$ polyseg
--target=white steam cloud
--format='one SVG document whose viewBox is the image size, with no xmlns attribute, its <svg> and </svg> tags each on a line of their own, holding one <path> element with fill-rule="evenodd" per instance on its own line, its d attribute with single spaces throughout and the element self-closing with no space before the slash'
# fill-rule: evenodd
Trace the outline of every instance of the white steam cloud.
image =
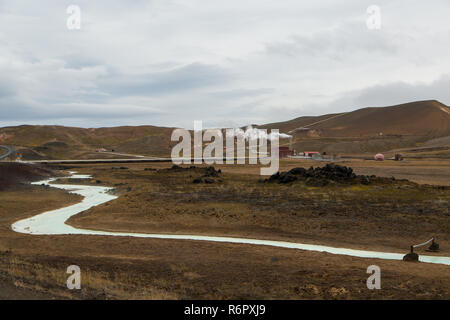
<svg viewBox="0 0 450 320">
<path fill-rule="evenodd" d="M 244 137 L 244 138 L 247 142 L 248 140 L 265 139 L 272 141 L 277 138 L 292 138 L 292 136 L 284 133 L 278 133 L 272 132 L 268 134 L 266 130 L 259 129 L 257 128 L 253 128 L 252 126 L 248 126 L 245 130 L 238 128 L 234 128 L 234 134 L 235 136 Z"/>
</svg>

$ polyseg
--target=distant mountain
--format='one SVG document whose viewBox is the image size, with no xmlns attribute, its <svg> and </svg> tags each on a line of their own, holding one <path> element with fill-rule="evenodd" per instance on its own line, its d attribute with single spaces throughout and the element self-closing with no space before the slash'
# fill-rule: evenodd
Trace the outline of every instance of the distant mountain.
<svg viewBox="0 0 450 320">
<path fill-rule="evenodd" d="M 105 128 L 82 128 L 58 126 L 23 125 L 21 126 L 0 128 L 0 144 L 13 146 L 17 154 L 22 153 L 25 159 L 36 159 L 105 158 L 114 158 L 123 157 L 104 152 L 100 153 L 95 151 L 102 150 L 109 152 L 139 154 L 143 155 L 166 156 L 170 154 L 171 147 L 170 142 L 170 138 L 173 128 L 150 126 L 129 126 Z"/>
<path fill-rule="evenodd" d="M 300 117 L 287 121 L 263 125 L 255 127 L 269 129 L 278 129 L 283 133 L 290 133 L 293 137 L 293 146 L 298 151 L 318 151 L 339 154 L 363 154 L 403 148 L 440 149 L 450 149 L 450 107 L 434 100 L 412 102 L 394 106 L 365 108 L 349 112 L 315 116 Z M 150 126 L 130 126 L 103 128 L 82 128 L 58 126 L 43 126 L 24 125 L 20 126 L 0 128 L 0 145 L 14 146 L 16 153 L 22 153 L 25 159 L 39 159 L 108 158 L 127 157 L 116 153 L 154 156 L 170 156 L 171 148 L 177 142 L 171 142 L 170 137 L 174 128 Z M 283 139 L 280 144 L 289 144 L 288 139 Z M 95 152 L 102 149 L 106 152 Z"/>
<path fill-rule="evenodd" d="M 384 151 L 396 148 L 403 148 L 416 146 L 432 139 L 450 136 L 450 108 L 434 99 L 426 101 L 420 101 L 385 107 L 373 107 L 359 109 L 351 112 L 332 114 L 314 117 L 300 117 L 292 120 L 258 126 L 260 128 L 277 128 L 282 132 L 291 134 L 294 138 L 294 147 L 299 150 L 308 149 L 340 153 L 358 153 Z"/>
</svg>

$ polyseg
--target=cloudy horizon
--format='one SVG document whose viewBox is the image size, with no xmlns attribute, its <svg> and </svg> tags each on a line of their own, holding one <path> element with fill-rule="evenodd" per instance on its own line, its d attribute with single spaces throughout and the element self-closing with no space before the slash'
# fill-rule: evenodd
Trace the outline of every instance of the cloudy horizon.
<svg viewBox="0 0 450 320">
<path fill-rule="evenodd" d="M 150 125 L 192 127 L 194 120 L 202 120 L 205 127 L 227 127 L 283 121 L 298 117 L 349 111 L 364 107 L 393 105 L 412 101 L 434 99 L 450 105 L 450 23 L 448 17 L 450 4 L 447 0 L 421 1 L 390 0 L 376 1 L 342 1 L 322 0 L 308 3 L 292 0 L 202 1 L 198 0 L 104 1 L 71 0 L 66 2 L 45 0 L 40 2 L 1 0 L 0 5 L 0 126 L 27 124 L 51 124 L 86 127 L 98 127 L 128 125 Z M 67 6 L 74 4 L 81 8 L 81 30 L 67 29 Z M 367 8 L 376 4 L 381 10 L 381 29 L 371 30 L 366 26 Z"/>
</svg>

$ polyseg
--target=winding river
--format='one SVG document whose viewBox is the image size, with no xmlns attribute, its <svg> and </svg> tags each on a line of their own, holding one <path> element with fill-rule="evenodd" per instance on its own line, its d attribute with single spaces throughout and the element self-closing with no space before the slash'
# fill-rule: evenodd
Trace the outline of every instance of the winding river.
<svg viewBox="0 0 450 320">
<path fill-rule="evenodd" d="M 65 223 L 69 218 L 90 208 L 115 199 L 118 197 L 111 194 L 113 188 L 98 186 L 61 184 L 52 184 L 50 183 L 60 178 L 53 178 L 33 183 L 37 185 L 47 185 L 80 195 L 84 197 L 81 202 L 70 206 L 42 213 L 32 217 L 18 221 L 12 224 L 11 228 L 16 232 L 37 235 L 59 235 L 76 234 L 110 236 L 116 236 L 146 238 L 205 241 L 259 245 L 263 245 L 277 247 L 321 252 L 365 258 L 373 258 L 395 260 L 401 260 L 405 254 L 361 250 L 297 243 L 281 241 L 262 240 L 254 239 L 230 237 L 218 237 L 195 235 L 163 234 L 132 233 L 103 231 L 75 228 Z M 450 265 L 450 257 L 419 255 L 420 262 Z M 70 178 L 81 179 L 91 178 L 91 175 L 82 175 L 71 172 Z"/>
</svg>

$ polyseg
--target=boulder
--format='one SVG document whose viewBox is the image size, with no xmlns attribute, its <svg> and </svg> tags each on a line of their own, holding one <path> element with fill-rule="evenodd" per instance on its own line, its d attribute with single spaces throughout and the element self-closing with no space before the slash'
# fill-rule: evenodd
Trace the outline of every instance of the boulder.
<svg viewBox="0 0 450 320">
<path fill-rule="evenodd" d="M 284 184 L 287 183 L 295 181 L 298 179 L 295 175 L 289 173 L 289 172 L 285 172 L 281 174 L 280 175 L 278 179 L 278 183 Z"/>
<path fill-rule="evenodd" d="M 365 176 L 361 176 L 360 180 L 361 184 L 365 185 L 369 185 L 370 184 L 370 180 L 369 177 Z"/>
<path fill-rule="evenodd" d="M 407 254 L 403 257 L 403 261 L 412 262 L 418 262 L 419 260 L 419 256 L 418 254 L 414 252 L 411 252 Z"/>
</svg>

